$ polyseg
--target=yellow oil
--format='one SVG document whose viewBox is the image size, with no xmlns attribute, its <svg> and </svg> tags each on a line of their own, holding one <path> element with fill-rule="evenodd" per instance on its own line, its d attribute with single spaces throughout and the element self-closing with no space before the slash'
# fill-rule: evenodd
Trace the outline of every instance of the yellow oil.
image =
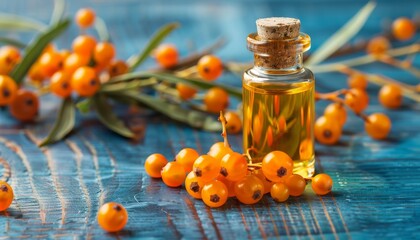
<svg viewBox="0 0 420 240">
<path fill-rule="evenodd" d="M 315 160 L 314 153 L 313 124 L 315 111 L 314 110 L 314 80 L 310 79 L 293 83 L 270 82 L 270 81 L 259 82 L 244 80 L 243 85 L 243 98 L 244 124 L 243 128 L 244 146 L 244 151 L 248 152 L 251 158 L 253 163 L 259 163 L 267 153 L 276 150 L 285 151 L 294 161 L 294 173 L 302 175 L 304 177 L 311 177 L 314 173 L 314 164 Z"/>
</svg>

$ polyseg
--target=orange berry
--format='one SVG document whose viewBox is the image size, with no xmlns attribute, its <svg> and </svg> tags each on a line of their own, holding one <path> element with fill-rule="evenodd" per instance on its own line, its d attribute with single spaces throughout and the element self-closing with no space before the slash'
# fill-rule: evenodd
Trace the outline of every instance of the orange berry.
<svg viewBox="0 0 420 240">
<path fill-rule="evenodd" d="M 89 63 L 90 57 L 86 55 L 82 55 L 74 53 L 72 53 L 65 59 L 64 64 L 64 70 L 67 72 L 71 73 L 75 72 L 78 68 L 86 65 Z"/>
<path fill-rule="evenodd" d="M 223 70 L 223 64 L 221 60 L 217 57 L 212 55 L 207 55 L 203 57 L 198 61 L 197 65 L 197 69 L 200 76 L 204 79 L 209 81 L 213 81 L 215 80 L 222 74 Z"/>
<path fill-rule="evenodd" d="M 370 40 L 367 46 L 367 51 L 369 54 L 378 55 L 384 54 L 391 46 L 391 45 L 388 39 L 384 38 L 386 37 L 378 36 L 380 37 L 376 37 Z"/>
<path fill-rule="evenodd" d="M 99 80 L 96 75 L 96 73 L 94 69 L 89 67 L 81 67 L 76 70 L 72 76 L 71 81 L 71 88 L 75 90 L 78 94 L 80 96 L 86 97 L 93 96 L 98 90 L 100 86 L 100 84 Z"/>
<path fill-rule="evenodd" d="M 178 52 L 177 48 L 173 45 L 167 44 L 163 44 L 165 45 L 160 45 L 155 51 L 155 57 L 157 62 L 161 67 L 165 68 L 169 68 L 177 64 L 178 60 Z"/>
<path fill-rule="evenodd" d="M 12 188 L 7 182 L 1 181 L 0 182 L 0 211 L 3 211 L 9 208 L 9 207 L 13 201 L 14 197 L 14 193 Z"/>
<path fill-rule="evenodd" d="M 393 109 L 400 107 L 402 102 L 402 90 L 400 86 L 395 84 L 387 84 L 389 85 L 384 85 L 380 90 L 378 97 L 379 98 L 379 102 L 385 107 Z"/>
<path fill-rule="evenodd" d="M 97 218 L 98 222 L 98 223 L 101 227 L 103 229 L 108 232 L 117 232 L 123 229 L 125 226 L 128 220 L 128 214 L 125 208 L 120 204 L 114 202 L 110 202 L 101 206 L 98 212 Z"/>
<path fill-rule="evenodd" d="M 323 144 L 330 145 L 337 143 L 340 137 L 341 137 L 342 129 L 339 122 L 335 119 L 330 118 L 325 116 L 321 116 L 316 120 L 314 128 L 314 134 L 317 141 Z"/>
<path fill-rule="evenodd" d="M 221 165 L 220 174 L 224 176 L 227 180 L 235 182 L 240 180 L 246 176 L 248 171 L 248 167 L 246 157 L 241 154 L 236 152 L 232 152 L 227 154 L 222 158 Z"/>
<path fill-rule="evenodd" d="M 298 196 L 302 195 L 306 187 L 306 180 L 301 176 L 297 174 L 294 174 L 290 176 L 284 182 L 288 189 L 291 196 Z"/>
<path fill-rule="evenodd" d="M 208 155 L 203 155 L 199 157 L 198 157 L 194 163 L 193 166 L 193 171 L 198 178 L 206 182 L 210 181 L 214 179 L 219 175 L 220 169 L 220 161 Z"/>
<path fill-rule="evenodd" d="M 345 96 L 345 102 L 356 114 L 361 112 L 367 108 L 369 102 L 369 98 L 366 92 L 363 90 L 355 88 L 353 88 L 349 90 L 349 91 Z"/>
<path fill-rule="evenodd" d="M 234 185 L 235 183 L 226 179 L 223 175 L 219 174 L 217 178 L 215 179 L 219 181 L 220 181 L 225 184 L 226 188 L 227 186 L 228 193 L 228 197 L 233 197 L 235 196 L 234 189 Z"/>
<path fill-rule="evenodd" d="M 392 32 L 395 38 L 402 41 L 409 40 L 415 35 L 416 31 L 416 26 L 413 21 L 407 18 L 403 17 L 402 17 L 395 20 L 392 25 Z"/>
<path fill-rule="evenodd" d="M 0 74 L 4 74 L 5 75 L 10 73 L 14 67 L 18 64 L 21 59 L 20 50 L 12 46 L 4 46 L 0 48 Z"/>
<path fill-rule="evenodd" d="M 214 208 L 219 207 L 225 204 L 227 200 L 228 196 L 228 190 L 224 183 L 220 181 L 216 180 L 212 180 L 212 181 L 205 184 L 203 188 L 201 193 L 203 202 L 208 206 Z"/>
<path fill-rule="evenodd" d="M 188 100 L 194 97 L 197 92 L 198 91 L 194 88 L 189 86 L 189 85 L 181 83 L 177 83 L 176 86 L 176 88 L 178 92 L 180 98 L 184 100 Z"/>
<path fill-rule="evenodd" d="M 44 76 L 51 77 L 56 71 L 60 70 L 63 66 L 63 61 L 62 57 L 59 53 L 55 52 L 47 52 L 43 54 L 39 60 L 40 68 L 41 66 Z"/>
<path fill-rule="evenodd" d="M 127 73 L 129 68 L 126 62 L 121 60 L 113 60 L 108 67 L 108 72 L 111 78 L 112 77 L 113 77 L 121 75 Z"/>
<path fill-rule="evenodd" d="M 186 175 L 184 167 L 180 164 L 176 162 L 168 162 L 163 168 L 161 173 L 162 179 L 165 184 L 170 187 L 177 187 L 181 186 L 184 181 L 186 177 Z"/>
<path fill-rule="evenodd" d="M 209 89 L 207 93 L 205 94 L 204 99 L 204 103 L 206 107 L 207 111 L 211 112 L 212 113 L 218 113 L 223 110 L 227 108 L 229 104 L 229 97 L 228 93 L 224 90 L 220 88 L 216 87 L 212 87 L 214 88 Z"/>
<path fill-rule="evenodd" d="M 391 122 L 389 118 L 384 114 L 380 113 L 375 113 L 370 115 L 369 114 L 368 118 L 365 123 L 365 129 L 369 136 L 373 138 L 378 140 L 385 139 L 388 135 L 391 129 Z"/>
<path fill-rule="evenodd" d="M 64 71 L 58 71 L 51 77 L 50 88 L 51 92 L 60 97 L 65 98 L 66 98 L 70 96 L 72 92 L 71 85 L 71 75 L 68 73 Z"/>
<path fill-rule="evenodd" d="M 162 177 L 161 172 L 163 168 L 168 162 L 166 158 L 162 154 L 156 153 L 155 154 L 151 154 L 145 161 L 144 166 L 146 172 L 150 177 L 155 178 L 160 178 Z"/>
<path fill-rule="evenodd" d="M 357 88 L 363 90 L 364 90 L 367 88 L 368 82 L 365 75 L 364 74 L 360 74 L 356 73 L 358 74 L 351 74 L 348 79 L 348 86 L 351 88 Z"/>
<path fill-rule="evenodd" d="M 276 183 L 271 187 L 270 191 L 271 197 L 277 202 L 286 202 L 289 197 L 289 191 L 287 187 L 284 183 Z"/>
<path fill-rule="evenodd" d="M 231 148 L 226 146 L 225 146 L 224 142 L 217 142 L 212 145 L 208 153 L 208 155 L 209 155 L 220 161 L 221 161 L 226 154 L 233 152 Z"/>
<path fill-rule="evenodd" d="M 262 170 L 263 169 L 253 170 L 252 174 L 257 177 L 263 182 L 264 188 L 264 194 L 269 193 L 272 186 L 273 186 L 274 182 L 271 181 L 266 178 Z"/>
<path fill-rule="evenodd" d="M 293 174 L 293 161 L 287 153 L 280 151 L 273 151 L 269 153 L 263 158 L 262 165 L 262 170 L 266 178 L 273 182 L 282 182 L 289 176 Z"/>
<path fill-rule="evenodd" d="M 5 106 L 9 104 L 13 99 L 15 97 L 18 90 L 18 86 L 14 80 L 8 76 L 4 75 L 0 75 L 0 106 Z"/>
<path fill-rule="evenodd" d="M 96 15 L 94 11 L 95 10 L 93 10 L 89 8 L 84 8 L 78 10 L 75 16 L 75 20 L 78 26 L 82 28 L 86 28 L 90 27 L 94 23 Z"/>
<path fill-rule="evenodd" d="M 242 122 L 238 114 L 234 112 L 229 111 L 229 112 L 224 113 L 224 116 L 227 122 L 226 126 L 227 128 L 228 133 L 230 133 L 234 134 L 239 133 L 242 129 Z"/>
<path fill-rule="evenodd" d="M 312 178 L 312 180 L 311 184 L 312 188 L 317 195 L 325 195 L 331 192 L 333 185 L 333 181 L 329 175 L 325 174 L 319 174 Z"/>
<path fill-rule="evenodd" d="M 247 204 L 254 204 L 261 200 L 265 191 L 263 182 L 257 177 L 253 175 L 247 175 L 246 177 L 239 181 L 235 183 L 234 188 L 235 195 L 238 200 L 242 203 Z"/>
<path fill-rule="evenodd" d="M 195 176 L 194 172 L 190 172 L 187 176 L 185 180 L 185 187 L 190 196 L 191 196 L 197 199 L 201 199 L 202 197 L 201 192 L 205 184 L 205 182 Z"/>
<path fill-rule="evenodd" d="M 94 59 L 97 64 L 103 64 L 108 63 L 114 58 L 116 53 L 115 50 L 114 45 L 108 42 L 101 42 L 97 44 L 94 49 Z"/>
<path fill-rule="evenodd" d="M 340 124 L 340 126 L 343 126 L 345 123 L 347 119 L 347 113 L 345 108 L 343 104 L 339 103 L 331 103 L 325 108 L 324 112 L 324 116 L 325 116 L 334 120 L 338 121 Z"/>
<path fill-rule="evenodd" d="M 71 52 L 69 50 L 64 49 L 63 51 L 62 49 L 59 53 L 63 61 L 63 63 L 64 65 L 64 61 L 68 58 L 66 57 L 70 56 Z"/>
<path fill-rule="evenodd" d="M 9 106 L 9 110 L 12 116 L 18 120 L 24 122 L 28 122 L 34 120 L 38 113 L 39 107 L 39 101 L 38 96 L 34 93 L 30 91 L 22 89 L 21 89 L 17 91 L 16 95 L 10 103 Z"/>
<path fill-rule="evenodd" d="M 196 150 L 195 150 L 191 148 L 184 148 L 176 155 L 175 160 L 177 162 L 182 165 L 187 173 L 191 171 L 192 171 L 194 162 L 199 156 L 199 155 Z"/>
<path fill-rule="evenodd" d="M 39 63 L 38 61 L 31 66 L 29 71 L 28 76 L 31 81 L 38 82 L 42 82 L 46 77 L 44 74 L 43 68 L 42 67 Z"/>
<path fill-rule="evenodd" d="M 96 45 L 96 40 L 94 37 L 86 35 L 80 35 L 73 40 L 72 47 L 74 53 L 83 55 L 87 55 L 90 57 L 94 50 Z"/>
</svg>

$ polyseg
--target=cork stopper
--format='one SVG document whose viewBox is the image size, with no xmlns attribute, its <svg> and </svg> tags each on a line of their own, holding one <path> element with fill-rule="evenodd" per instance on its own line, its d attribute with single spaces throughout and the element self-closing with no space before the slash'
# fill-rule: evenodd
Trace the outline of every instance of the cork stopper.
<svg viewBox="0 0 420 240">
<path fill-rule="evenodd" d="M 300 33 L 300 20 L 298 19 L 283 17 L 274 17 L 270 18 L 264 18 L 256 20 L 257 30 L 257 36 L 252 39 L 248 36 L 248 43 L 254 44 L 255 47 L 254 56 L 255 65 L 258 66 L 270 69 L 279 69 L 293 67 L 297 62 L 297 48 L 295 39 L 299 37 Z"/>
<path fill-rule="evenodd" d="M 283 17 L 272 17 L 270 18 L 263 18 L 256 21 L 258 35 L 261 39 L 268 40 L 290 39 L 295 38 L 299 36 L 300 28 L 300 21 L 299 19 Z"/>
</svg>

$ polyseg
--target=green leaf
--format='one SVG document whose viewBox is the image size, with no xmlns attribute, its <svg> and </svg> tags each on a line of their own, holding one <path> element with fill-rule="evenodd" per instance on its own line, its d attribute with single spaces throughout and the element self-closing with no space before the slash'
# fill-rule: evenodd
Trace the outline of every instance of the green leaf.
<svg viewBox="0 0 420 240">
<path fill-rule="evenodd" d="M 110 35 L 107 26 L 105 22 L 102 18 L 98 17 L 96 17 L 94 27 L 96 30 L 99 36 L 99 39 L 103 42 L 109 42 L 110 40 Z"/>
<path fill-rule="evenodd" d="M 138 56 L 134 58 L 132 62 L 130 63 L 129 64 L 129 70 L 130 72 L 137 68 L 151 53 L 165 38 L 166 36 L 179 26 L 179 24 L 177 23 L 171 23 L 164 26 L 157 31 L 153 36 L 142 52 L 140 52 Z"/>
<path fill-rule="evenodd" d="M 20 48 L 25 48 L 26 46 L 26 44 L 14 39 L 4 37 L 0 37 L 0 42 L 5 44 L 14 46 Z"/>
<path fill-rule="evenodd" d="M 66 98 L 68 99 L 63 100 L 55 123 L 52 129 L 46 138 L 42 140 L 42 141 L 39 146 L 42 147 L 60 140 L 66 136 L 74 127 L 75 123 L 75 110 L 74 105 L 71 98 Z"/>
<path fill-rule="evenodd" d="M 217 83 L 205 81 L 198 79 L 188 78 L 184 78 L 178 77 L 172 74 L 163 73 L 141 72 L 137 72 L 135 73 L 129 73 L 118 76 L 113 78 L 106 84 L 110 84 L 114 82 L 129 81 L 133 79 L 154 78 L 165 82 L 174 83 L 178 83 L 178 82 L 187 84 L 194 87 L 204 89 L 209 89 L 214 87 L 218 87 L 223 89 L 231 95 L 236 97 L 240 99 L 242 98 L 242 89 Z"/>
<path fill-rule="evenodd" d="M 82 113 L 85 114 L 90 111 L 89 110 L 91 105 L 91 98 L 87 98 L 82 101 L 81 101 L 76 104 L 76 108 Z"/>
<path fill-rule="evenodd" d="M 358 33 L 365 23 L 376 5 L 375 1 L 370 1 L 355 15 L 343 26 L 326 41 L 320 46 L 318 50 L 314 52 L 311 56 L 305 63 L 308 66 L 317 64 L 321 62 L 327 58 L 338 49 L 344 45 L 354 36 Z"/>
<path fill-rule="evenodd" d="M 65 10 L 65 1 L 63 0 L 54 0 L 54 6 L 53 11 L 50 22 L 50 25 L 53 25 L 59 22 L 62 18 L 64 14 Z"/>
<path fill-rule="evenodd" d="M 12 72 L 11 76 L 17 83 L 21 83 L 32 65 L 35 63 L 38 58 L 42 53 L 43 49 L 55 38 L 61 34 L 70 24 L 70 20 L 68 19 L 63 21 L 62 21 L 51 27 L 46 31 L 40 34 L 35 40 L 35 41 L 28 46 L 25 51 L 26 53 L 21 63 L 16 66 Z"/>
<path fill-rule="evenodd" d="M 149 79 L 145 79 L 135 80 L 128 82 L 119 82 L 112 84 L 110 84 L 102 85 L 100 91 L 102 93 L 108 93 L 113 92 L 124 91 L 132 89 L 136 89 L 153 85 L 157 83 L 157 80 L 153 78 Z"/>
<path fill-rule="evenodd" d="M 119 92 L 118 95 L 114 95 L 114 98 L 118 98 L 118 96 L 132 99 L 139 104 L 150 108 L 174 120 L 190 125 L 191 127 L 198 128 L 208 131 L 219 131 L 222 129 L 221 125 L 217 120 L 216 116 L 207 114 L 200 111 L 182 108 L 180 105 L 167 102 L 165 100 L 147 95 L 131 91 L 127 91 L 123 92 Z"/>
<path fill-rule="evenodd" d="M 95 108 L 100 121 L 107 127 L 111 130 L 120 135 L 125 137 L 130 138 L 134 137 L 134 133 L 124 125 L 124 123 L 119 119 L 117 117 L 112 111 L 112 110 L 105 97 L 105 96 L 99 94 L 99 95 L 94 96 L 92 99 L 92 104 L 94 108 Z"/>
<path fill-rule="evenodd" d="M 0 13 L 0 29 L 2 30 L 19 31 L 25 32 L 26 31 L 44 31 L 47 27 L 47 25 L 43 23 L 30 18 L 24 17 L 17 15 L 14 14 Z"/>
</svg>

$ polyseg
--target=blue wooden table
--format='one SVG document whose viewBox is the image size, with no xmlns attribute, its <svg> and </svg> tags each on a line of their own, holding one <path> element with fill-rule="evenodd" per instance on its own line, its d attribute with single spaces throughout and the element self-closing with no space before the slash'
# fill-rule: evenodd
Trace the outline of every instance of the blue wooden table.
<svg viewBox="0 0 420 240">
<path fill-rule="evenodd" d="M 14 187 L 15 199 L 9 211 L 0 214 L 0 238 L 97 238 L 180 238 L 235 239 L 256 238 L 352 239 L 417 238 L 420 231 L 420 122 L 419 105 L 405 99 L 402 109 L 391 111 L 382 108 L 376 99 L 378 87 L 373 85 L 368 88 L 372 100 L 367 112 L 385 112 L 391 118 L 393 125 L 389 139 L 385 141 L 374 141 L 363 132 L 363 121 L 351 114 L 339 144 L 335 146 L 316 145 L 317 164 L 316 171 L 329 173 L 335 182 L 333 193 L 322 197 L 314 195 L 309 186 L 302 197 L 289 199 L 285 204 L 277 204 L 268 195 L 258 204 L 251 206 L 243 205 L 231 198 L 221 209 L 209 209 L 200 201 L 193 200 L 182 188 L 168 188 L 160 181 L 149 178 L 142 167 L 145 159 L 150 153 L 161 152 L 170 159 L 183 147 L 192 147 L 205 154 L 214 141 L 221 141 L 219 134 L 199 131 L 165 119 L 157 114 L 120 114 L 128 122 L 141 122 L 146 127 L 143 141 L 133 142 L 115 135 L 100 124 L 94 115 L 78 116 L 77 128 L 67 139 L 47 148 L 40 149 L 36 145 L 47 133 L 56 116 L 57 100 L 53 97 L 42 97 L 42 111 L 36 124 L 22 124 L 15 121 L 4 111 L 0 111 L 0 173 Z M 270 16 L 287 16 L 301 18 L 302 30 L 312 36 L 314 49 L 350 18 L 366 1 L 334 1 L 258 1 L 236 0 L 228 3 L 221 1 L 147 1 L 125 0 L 119 1 L 95 0 L 85 1 L 69 1 L 67 11 L 71 15 L 80 7 L 90 6 L 106 21 L 120 58 L 126 58 L 141 49 L 155 30 L 167 22 L 179 21 L 182 26 L 166 40 L 176 44 L 184 56 L 211 43 L 219 36 L 225 36 L 230 42 L 217 54 L 225 60 L 250 61 L 253 56 L 246 50 L 245 39 L 248 33 L 255 31 L 255 19 Z M 357 38 L 366 38 L 379 33 L 381 26 L 399 16 L 412 16 L 420 10 L 417 1 L 387 1 L 382 0 Z M 129 211 L 129 220 L 125 230 L 117 234 L 109 234 L 97 227 L 96 214 L 100 204 L 110 201 L 121 202 Z M 0 0 L 0 11 L 24 15 L 48 22 L 52 7 L 52 1 L 38 0 Z M 317 90 L 321 92 L 332 91 L 346 86 L 346 76 L 336 73 L 317 75 Z M 383 74 L 411 84 L 418 84 L 418 80 L 408 74 L 381 64 L 372 64 L 359 69 Z M 73 27 L 57 40 L 57 46 L 68 48 L 78 29 Z M 227 74 L 221 81 L 236 86 L 241 86 L 241 79 Z M 233 148 L 241 152 L 242 136 L 236 135 L 230 137 Z M 33 34 L 24 33 L 19 35 L 23 41 L 29 40 Z M 317 113 L 321 114 L 326 103 L 318 102 Z M 153 60 L 148 60 L 143 68 L 153 66 Z M 18 36 L 13 33 L 1 32 L 2 36 Z"/>
</svg>

